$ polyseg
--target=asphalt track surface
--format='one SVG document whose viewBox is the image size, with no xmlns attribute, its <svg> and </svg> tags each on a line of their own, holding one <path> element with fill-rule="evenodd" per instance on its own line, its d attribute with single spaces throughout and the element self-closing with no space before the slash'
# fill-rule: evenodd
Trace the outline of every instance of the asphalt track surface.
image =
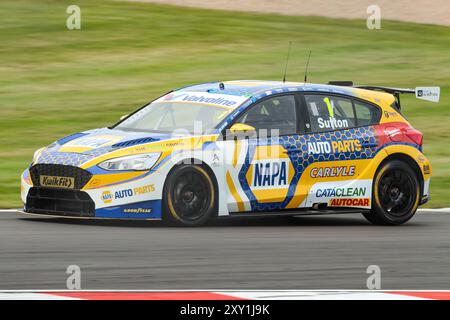
<svg viewBox="0 0 450 320">
<path fill-rule="evenodd" d="M 154 221 L 143 222 L 129 221 L 120 222 L 27 217 L 17 213 L 0 211 L 0 290 L 23 289 L 66 289 L 66 268 L 70 265 L 78 265 L 81 269 L 81 288 L 113 290 L 120 289 L 144 289 L 151 290 L 176 289 L 366 289 L 367 269 L 368 265 L 378 265 L 381 269 L 381 289 L 450 289 L 450 214 L 437 211 L 418 213 L 408 224 L 398 227 L 379 227 L 370 225 L 359 214 L 331 216 L 240 218 L 218 220 L 199 228 L 171 228 Z"/>
</svg>

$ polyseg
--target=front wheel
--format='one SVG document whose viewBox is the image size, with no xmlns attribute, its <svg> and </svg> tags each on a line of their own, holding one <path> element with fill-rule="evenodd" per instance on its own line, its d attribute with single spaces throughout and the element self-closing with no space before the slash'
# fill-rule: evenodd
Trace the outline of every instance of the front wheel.
<svg viewBox="0 0 450 320">
<path fill-rule="evenodd" d="M 215 207 L 216 193 L 213 181 L 211 177 L 208 173 L 202 166 L 194 165 L 181 165 L 174 168 L 167 179 L 164 189 L 163 206 L 164 220 L 171 224 L 187 226 L 198 226 L 204 224 L 210 217 L 214 215 Z"/>
<path fill-rule="evenodd" d="M 418 207 L 420 198 L 420 186 L 416 175 L 412 169 L 405 162 L 394 160 L 385 164 L 378 170 L 373 185 L 372 208 L 371 213 L 363 213 L 364 217 L 372 223 L 378 225 L 399 225 L 404 223 L 411 219 L 415 213 Z"/>
</svg>

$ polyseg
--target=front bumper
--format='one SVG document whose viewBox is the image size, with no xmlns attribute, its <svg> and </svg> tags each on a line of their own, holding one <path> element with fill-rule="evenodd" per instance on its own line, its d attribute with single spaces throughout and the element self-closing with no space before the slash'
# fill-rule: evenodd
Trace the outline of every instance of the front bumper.
<svg viewBox="0 0 450 320">
<path fill-rule="evenodd" d="M 21 195 L 25 213 L 49 216 L 79 218 L 135 219 L 161 219 L 162 214 L 161 205 L 162 192 L 160 174 L 156 172 L 143 172 L 138 175 L 134 172 L 128 174 L 123 172 L 121 175 L 104 173 L 91 175 L 90 180 L 81 185 L 76 184 L 74 189 L 67 189 L 44 186 L 39 185 L 39 179 L 34 172 L 31 174 L 27 168 L 22 175 L 21 188 Z"/>
</svg>

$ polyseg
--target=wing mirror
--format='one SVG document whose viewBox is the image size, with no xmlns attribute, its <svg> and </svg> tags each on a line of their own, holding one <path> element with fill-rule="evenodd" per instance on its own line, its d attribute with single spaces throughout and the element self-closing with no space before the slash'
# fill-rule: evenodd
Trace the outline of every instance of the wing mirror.
<svg viewBox="0 0 450 320">
<path fill-rule="evenodd" d="M 228 133 L 227 134 L 232 136 L 233 137 L 251 137 L 256 135 L 256 128 L 252 126 L 246 124 L 240 123 L 235 123 L 228 129 Z"/>
</svg>

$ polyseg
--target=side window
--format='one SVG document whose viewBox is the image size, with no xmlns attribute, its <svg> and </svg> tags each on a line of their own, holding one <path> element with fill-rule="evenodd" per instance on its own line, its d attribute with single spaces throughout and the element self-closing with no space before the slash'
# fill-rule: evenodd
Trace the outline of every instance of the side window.
<svg viewBox="0 0 450 320">
<path fill-rule="evenodd" d="M 279 135 L 295 134 L 297 130 L 296 129 L 297 119 L 295 98 L 294 95 L 286 95 L 282 96 L 278 96 L 267 99 L 255 105 L 237 119 L 237 123 L 243 123 L 255 127 L 258 133 L 261 130 L 267 130 L 267 135 L 270 135 L 272 130 L 279 130 Z"/>
<path fill-rule="evenodd" d="M 327 131 L 350 128 L 356 126 L 355 114 L 351 100 L 349 99 L 334 96 L 320 95 L 305 95 L 305 99 L 307 108 L 310 118 L 311 132 L 320 132 Z"/>
<path fill-rule="evenodd" d="M 357 121 L 358 126 L 365 126 L 374 124 L 378 123 L 380 116 L 380 112 L 378 108 L 374 106 L 357 101 L 355 101 L 354 104 Z"/>
</svg>

